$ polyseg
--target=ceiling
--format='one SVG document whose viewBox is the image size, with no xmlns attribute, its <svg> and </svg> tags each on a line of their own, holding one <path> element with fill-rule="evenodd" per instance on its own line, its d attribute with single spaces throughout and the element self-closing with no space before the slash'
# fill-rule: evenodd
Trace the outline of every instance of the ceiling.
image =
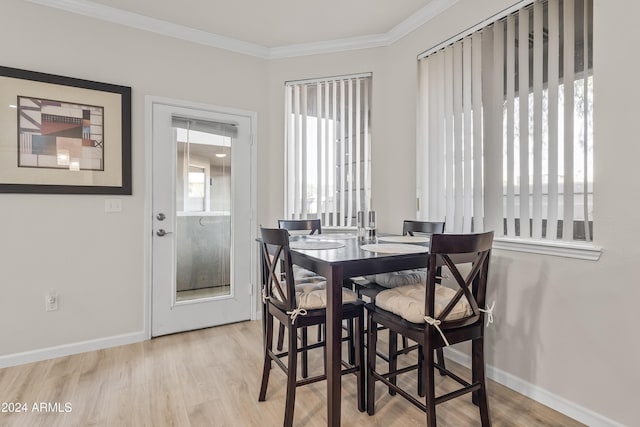
<svg viewBox="0 0 640 427">
<path fill-rule="evenodd" d="M 432 0 L 405 0 L 399 1 L 377 0 L 324 0 L 320 1 L 302 0 L 191 0 L 169 1 L 129 0 L 93 0 L 94 2 L 115 8 L 248 42 L 271 48 L 274 47 L 386 33 L 420 9 L 429 4 Z"/>
<path fill-rule="evenodd" d="M 459 0 L 324 0 L 320 1 L 302 0 L 184 0 L 178 1 L 154 0 L 26 0 L 31 2 L 129 26 L 257 56 L 271 58 L 388 45 L 403 37 Z"/>
</svg>

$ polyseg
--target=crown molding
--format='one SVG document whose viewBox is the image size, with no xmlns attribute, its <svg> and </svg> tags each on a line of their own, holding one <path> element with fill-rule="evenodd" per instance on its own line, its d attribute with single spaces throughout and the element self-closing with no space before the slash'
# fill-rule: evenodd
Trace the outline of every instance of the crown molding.
<svg viewBox="0 0 640 427">
<path fill-rule="evenodd" d="M 277 59 L 309 55 L 333 53 L 361 49 L 389 46 L 407 35 L 455 4 L 459 0 L 434 0 L 386 33 L 318 42 L 289 45 L 269 48 L 255 43 L 251 43 L 157 19 L 92 2 L 88 0 L 25 0 L 32 3 L 65 11 L 178 39 L 265 59 Z"/>
<path fill-rule="evenodd" d="M 269 59 L 277 59 L 302 56 L 311 55 L 333 53 L 353 50 L 389 46 L 389 40 L 386 34 L 377 34 L 358 37 L 346 38 L 319 42 L 299 44 L 276 47 L 270 49 Z"/>
<path fill-rule="evenodd" d="M 429 4 L 419 10 L 402 22 L 397 25 L 386 34 L 389 40 L 388 45 L 392 44 L 398 41 L 434 18 L 449 8 L 456 4 L 459 0 L 432 0 Z"/>
<path fill-rule="evenodd" d="M 228 37 L 188 27 L 130 12 L 106 6 L 85 0 L 26 0 L 26 1 L 44 6 L 50 7 L 77 14 L 154 33 L 191 42 L 214 47 L 261 58 L 269 58 L 269 49 L 257 44 L 245 42 Z"/>
</svg>

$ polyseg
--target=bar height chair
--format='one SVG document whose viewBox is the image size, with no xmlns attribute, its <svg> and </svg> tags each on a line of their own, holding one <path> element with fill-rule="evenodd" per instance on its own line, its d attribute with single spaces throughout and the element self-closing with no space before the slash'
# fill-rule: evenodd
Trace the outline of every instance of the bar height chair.
<svg viewBox="0 0 640 427">
<path fill-rule="evenodd" d="M 429 268 L 426 286 L 413 285 L 386 290 L 379 293 L 375 301 L 366 305 L 368 316 L 368 333 L 367 406 L 369 415 L 375 414 L 375 382 L 381 381 L 427 414 L 427 426 L 436 427 L 436 405 L 468 393 L 472 393 L 472 400 L 479 408 L 482 427 L 491 426 L 486 387 L 484 351 L 485 314 L 492 318 L 491 310 L 482 309 L 485 305 L 488 274 L 493 236 L 493 232 L 474 234 L 435 234 L 431 236 L 429 256 Z M 390 363 L 388 372 L 378 372 L 376 349 L 379 324 L 418 343 L 420 354 L 417 365 L 398 369 Z M 463 341 L 472 341 L 472 370 L 470 382 L 452 373 L 434 361 L 434 350 Z M 419 391 L 424 391 L 425 403 L 421 402 L 407 391 L 398 386 L 395 380 L 398 375 L 409 373 L 417 371 Z M 440 396 L 435 395 L 435 369 L 461 384 L 462 388 Z M 437 271 L 439 266 L 446 266 L 454 280 L 456 289 L 441 285 Z M 471 264 L 470 272 L 466 275 L 461 272 L 460 264 Z"/>
<path fill-rule="evenodd" d="M 306 283 L 295 284 L 289 242 L 288 230 L 261 228 L 261 265 L 263 285 L 264 312 L 263 316 L 264 328 L 264 364 L 259 397 L 259 401 L 265 401 L 272 361 L 287 374 L 287 385 L 284 422 L 285 427 L 291 426 L 293 422 L 295 391 L 297 387 L 326 379 L 326 373 L 297 381 L 297 355 L 315 348 L 320 348 L 326 346 L 323 341 L 314 344 L 298 347 L 297 330 L 312 326 L 320 326 L 326 324 L 326 282 Z M 362 413 L 365 409 L 365 369 L 363 340 L 364 320 L 364 305 L 354 292 L 346 288 L 342 288 L 343 309 L 342 320 L 355 321 L 354 333 L 355 355 L 355 365 L 343 361 L 342 374 L 354 373 L 357 378 L 357 392 L 358 408 Z M 273 352 L 274 317 L 288 329 L 288 347 L 286 352 Z M 285 357 L 288 363 L 282 362 Z"/>
<path fill-rule="evenodd" d="M 361 283 L 353 282 L 354 286 L 359 298 L 365 296 L 372 302 L 374 302 L 378 294 L 383 291 L 393 287 L 416 284 L 421 282 L 426 275 L 427 272 L 407 271 L 380 274 L 369 278 L 369 282 Z M 418 236 L 429 237 L 434 234 L 440 234 L 445 232 L 445 221 L 432 221 L 403 220 L 402 236 Z M 398 357 L 403 354 L 406 354 L 417 349 L 416 345 L 409 346 L 407 337 L 402 336 L 402 349 L 398 350 L 397 335 L 394 331 L 389 331 L 389 337 L 388 342 L 389 346 L 388 355 L 378 354 L 391 364 L 391 369 L 395 369 Z M 442 349 L 436 349 L 437 361 L 444 367 L 445 362 L 444 355 Z M 392 388 L 389 393 L 396 394 Z M 440 276 L 440 268 L 436 273 Z"/>
</svg>

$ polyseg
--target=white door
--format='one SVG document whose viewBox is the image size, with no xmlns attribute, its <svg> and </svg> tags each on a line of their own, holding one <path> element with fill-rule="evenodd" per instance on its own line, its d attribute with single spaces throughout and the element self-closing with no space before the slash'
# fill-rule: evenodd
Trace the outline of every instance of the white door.
<svg viewBox="0 0 640 427">
<path fill-rule="evenodd" d="M 251 271 L 253 242 L 251 216 L 253 209 L 251 191 L 252 173 L 251 116 L 233 114 L 218 111 L 214 108 L 198 108 L 152 103 L 152 197 L 153 223 L 152 252 L 152 307 L 151 335 L 155 336 L 251 319 L 252 310 Z"/>
</svg>

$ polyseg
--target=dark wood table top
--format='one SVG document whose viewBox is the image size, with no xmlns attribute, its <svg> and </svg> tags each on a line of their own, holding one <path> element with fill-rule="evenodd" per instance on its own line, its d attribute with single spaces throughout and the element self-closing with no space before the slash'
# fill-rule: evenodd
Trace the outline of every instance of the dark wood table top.
<svg viewBox="0 0 640 427">
<path fill-rule="evenodd" d="M 412 253 L 389 253 L 373 252 L 360 248 L 365 244 L 376 242 L 362 242 L 355 238 L 335 240 L 345 245 L 343 247 L 332 249 L 291 249 L 293 261 L 296 264 L 314 271 L 321 264 L 334 266 L 339 265 L 344 269 L 343 276 L 350 277 L 375 274 L 408 269 L 426 267 L 428 262 L 428 252 Z M 292 236 L 291 242 L 304 240 L 317 241 L 317 237 L 309 240 L 307 236 Z M 331 240 L 331 234 L 323 234 L 323 239 Z"/>
</svg>

